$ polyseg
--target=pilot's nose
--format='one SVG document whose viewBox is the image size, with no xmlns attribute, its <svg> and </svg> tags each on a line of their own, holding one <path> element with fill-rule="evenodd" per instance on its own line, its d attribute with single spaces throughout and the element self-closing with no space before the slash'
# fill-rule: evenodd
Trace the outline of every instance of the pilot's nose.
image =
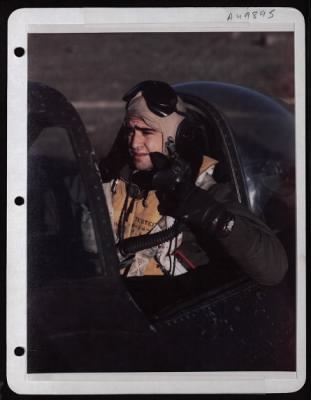
<svg viewBox="0 0 311 400">
<path fill-rule="evenodd" d="M 135 129 L 132 134 L 131 141 L 131 146 L 134 150 L 135 149 L 142 147 L 144 143 L 144 137 L 141 131 Z"/>
</svg>

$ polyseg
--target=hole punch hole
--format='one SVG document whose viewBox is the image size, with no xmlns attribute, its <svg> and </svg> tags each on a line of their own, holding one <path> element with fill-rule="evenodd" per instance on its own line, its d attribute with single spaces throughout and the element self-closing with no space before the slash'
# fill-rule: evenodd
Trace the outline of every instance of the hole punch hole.
<svg viewBox="0 0 311 400">
<path fill-rule="evenodd" d="M 24 204 L 24 202 L 25 202 L 23 197 L 19 196 L 17 196 L 14 201 L 17 206 L 20 206 Z"/>
<path fill-rule="evenodd" d="M 18 47 L 14 49 L 14 53 L 16 57 L 22 57 L 25 53 L 25 49 L 22 47 Z"/>
<path fill-rule="evenodd" d="M 14 354 L 19 357 L 24 355 L 25 353 L 25 348 L 21 347 L 16 347 L 14 350 Z"/>
</svg>

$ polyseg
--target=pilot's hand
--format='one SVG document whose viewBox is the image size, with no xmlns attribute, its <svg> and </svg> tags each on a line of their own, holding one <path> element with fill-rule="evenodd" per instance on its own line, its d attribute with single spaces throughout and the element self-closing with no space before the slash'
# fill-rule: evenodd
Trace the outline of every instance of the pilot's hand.
<svg viewBox="0 0 311 400">
<path fill-rule="evenodd" d="M 151 152 L 150 156 L 155 172 L 153 176 L 153 186 L 156 190 L 165 191 L 169 191 L 173 192 L 179 188 L 181 184 L 190 184 L 191 180 L 193 181 L 193 178 L 191 178 L 191 169 L 190 164 L 186 161 L 180 158 L 174 158 L 168 157 L 161 153 L 157 152 Z"/>
<path fill-rule="evenodd" d="M 176 217 L 178 216 L 178 207 L 182 204 L 184 199 L 194 188 L 194 180 L 190 165 L 189 163 L 180 158 L 174 158 L 168 157 L 158 152 L 151 152 L 150 156 L 154 169 L 154 173 L 152 181 L 152 186 L 155 191 L 159 201 L 159 212 L 163 215 L 168 215 Z"/>
<path fill-rule="evenodd" d="M 156 192 L 159 202 L 158 210 L 163 215 L 168 215 L 182 221 L 194 230 L 204 232 L 217 237 L 223 237 L 230 233 L 234 225 L 235 219 L 233 215 L 226 210 L 223 204 L 215 200 L 209 192 L 200 188 L 195 185 L 195 179 L 189 163 L 181 159 L 172 159 L 160 153 L 149 153 L 155 170 L 152 185 Z"/>
</svg>

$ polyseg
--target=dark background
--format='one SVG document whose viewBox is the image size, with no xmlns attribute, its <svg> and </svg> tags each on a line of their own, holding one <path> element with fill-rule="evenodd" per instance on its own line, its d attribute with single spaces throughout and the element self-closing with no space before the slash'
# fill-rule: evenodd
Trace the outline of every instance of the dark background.
<svg viewBox="0 0 311 400">
<path fill-rule="evenodd" d="M 172 84 L 180 82 L 203 80 L 220 81 L 249 87 L 286 102 L 294 110 L 294 58 L 293 33 L 231 32 L 188 33 L 141 33 L 65 34 L 31 34 L 28 41 L 29 79 L 45 83 L 61 91 L 76 107 L 85 123 L 87 130 L 99 156 L 106 153 L 120 125 L 123 115 L 124 104 L 121 99 L 125 92 L 135 84 L 146 79 L 164 80 Z M 49 151 L 53 151 L 53 141 L 49 145 Z M 60 150 L 55 142 L 55 153 Z"/>
</svg>

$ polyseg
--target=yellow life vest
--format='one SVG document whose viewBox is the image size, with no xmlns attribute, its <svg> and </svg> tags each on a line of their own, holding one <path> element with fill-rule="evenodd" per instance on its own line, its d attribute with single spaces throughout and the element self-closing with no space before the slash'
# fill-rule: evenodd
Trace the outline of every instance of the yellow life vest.
<svg viewBox="0 0 311 400">
<path fill-rule="evenodd" d="M 124 226 L 123 237 L 126 238 L 141 235 L 148 234 L 160 220 L 162 217 L 159 212 L 158 209 L 159 202 L 155 193 L 155 191 L 149 191 L 145 199 L 134 199 L 129 195 L 127 201 L 128 206 L 132 203 L 132 209 L 126 221 L 124 221 Z M 126 188 L 126 183 L 121 179 L 116 186 L 116 190 L 112 197 L 112 205 L 114 213 L 114 228 L 117 233 L 123 208 L 127 197 Z M 163 274 L 156 261 L 152 257 L 145 271 L 144 275 L 163 275 Z M 199 175 L 217 163 L 217 161 L 211 158 L 204 156 Z"/>
</svg>

